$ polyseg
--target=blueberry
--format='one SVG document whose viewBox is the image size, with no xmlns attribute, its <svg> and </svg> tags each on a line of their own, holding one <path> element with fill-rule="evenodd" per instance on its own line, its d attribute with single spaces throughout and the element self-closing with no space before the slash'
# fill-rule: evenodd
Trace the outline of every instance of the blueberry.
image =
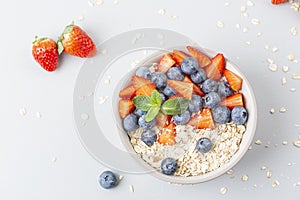
<svg viewBox="0 0 300 200">
<path fill-rule="evenodd" d="M 195 113 L 199 111 L 203 106 L 203 102 L 202 98 L 198 95 L 195 95 L 193 94 L 189 104 L 189 109 L 190 111 Z"/>
<path fill-rule="evenodd" d="M 160 93 L 160 95 L 162 99 L 162 103 L 164 103 L 166 99 L 166 96 L 162 93 Z"/>
<path fill-rule="evenodd" d="M 178 67 L 173 67 L 169 69 L 167 73 L 167 77 L 172 80 L 176 80 L 180 81 L 184 79 L 184 74 L 182 70 Z"/>
<path fill-rule="evenodd" d="M 223 81 L 219 83 L 218 89 L 218 93 L 220 96 L 222 100 L 224 98 L 230 96 L 233 94 L 233 91 L 228 83 L 229 82 L 225 82 Z"/>
<path fill-rule="evenodd" d="M 136 115 L 132 114 L 130 114 L 124 118 L 123 121 L 123 126 L 125 130 L 126 131 L 130 132 L 136 130 L 138 128 L 137 121 L 138 121 Z"/>
<path fill-rule="evenodd" d="M 162 91 L 165 96 L 169 98 L 170 97 L 176 94 L 176 91 L 171 87 L 167 85 L 163 90 L 164 91 Z"/>
<path fill-rule="evenodd" d="M 210 151 L 213 145 L 212 146 L 212 142 L 209 138 L 203 137 L 204 138 L 200 138 L 197 142 L 196 144 L 196 148 L 199 152 L 203 153 L 206 153 Z"/>
<path fill-rule="evenodd" d="M 138 116 L 139 117 L 144 116 L 142 115 L 146 115 L 146 112 L 139 109 L 136 109 L 134 112 L 134 114 Z"/>
<path fill-rule="evenodd" d="M 150 129 L 156 124 L 156 120 L 155 117 L 152 121 L 148 122 L 145 121 L 145 115 L 144 115 L 140 117 L 138 121 L 139 126 L 144 129 Z"/>
<path fill-rule="evenodd" d="M 225 106 L 219 106 L 215 108 L 212 111 L 213 118 L 216 123 L 224 124 L 230 121 L 230 119 L 231 111 Z"/>
<path fill-rule="evenodd" d="M 204 82 L 207 78 L 205 71 L 201 68 L 200 68 L 194 73 L 190 75 L 192 76 L 190 76 L 192 81 L 197 84 Z"/>
<path fill-rule="evenodd" d="M 158 72 L 154 72 L 151 76 L 151 81 L 156 85 L 157 89 L 160 89 L 158 90 L 165 88 L 167 84 L 167 77 L 164 73 Z"/>
<path fill-rule="evenodd" d="M 187 123 L 190 119 L 190 112 L 188 111 L 186 111 L 181 114 L 174 115 L 173 117 L 175 124 L 179 125 L 183 125 Z"/>
<path fill-rule="evenodd" d="M 231 112 L 231 116 L 234 124 L 240 125 L 245 124 L 248 118 L 248 114 L 246 109 L 244 107 L 238 106 L 236 107 L 234 107 Z"/>
<path fill-rule="evenodd" d="M 191 57 L 187 57 L 182 61 L 181 66 L 181 68 L 184 73 L 187 74 L 191 75 L 192 74 L 196 72 L 199 66 L 197 60 L 195 58 Z"/>
<path fill-rule="evenodd" d="M 151 73 L 149 69 L 150 68 L 144 67 L 146 66 L 141 66 L 143 67 L 138 68 L 135 74 L 137 76 L 144 77 L 142 78 L 150 79 L 151 77 Z"/>
<path fill-rule="evenodd" d="M 211 92 L 207 94 L 206 94 L 204 98 L 205 104 L 208 108 L 213 108 L 219 105 L 219 104 L 221 100 L 219 96 L 216 92 Z"/>
<path fill-rule="evenodd" d="M 161 169 L 163 174 L 169 175 L 173 175 L 176 171 L 178 167 L 177 161 L 175 159 L 168 157 L 169 158 L 165 158 L 161 163 Z"/>
<path fill-rule="evenodd" d="M 212 79 L 209 79 L 205 80 L 202 84 L 202 90 L 204 93 L 215 92 L 217 91 L 218 87 L 218 85 L 216 81 Z"/>
<path fill-rule="evenodd" d="M 118 183 L 118 181 L 115 174 L 113 172 L 109 171 L 104 171 L 104 172 L 100 174 L 98 181 L 101 187 L 103 187 L 105 189 L 109 189 L 115 187 Z"/>
<path fill-rule="evenodd" d="M 151 130 L 145 130 L 141 135 L 141 140 L 148 146 L 154 145 L 152 144 L 157 140 L 157 136 L 155 132 Z"/>
</svg>

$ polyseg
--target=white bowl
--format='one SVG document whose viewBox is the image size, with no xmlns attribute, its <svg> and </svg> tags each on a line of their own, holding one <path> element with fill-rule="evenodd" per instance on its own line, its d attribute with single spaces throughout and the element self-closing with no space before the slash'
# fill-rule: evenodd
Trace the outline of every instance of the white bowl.
<svg viewBox="0 0 300 200">
<path fill-rule="evenodd" d="M 251 86 L 246 77 L 238 68 L 233 62 L 226 58 L 226 68 L 232 71 L 240 76 L 243 80 L 243 85 L 241 91 L 244 97 L 244 103 L 246 108 L 248 112 L 248 119 L 246 125 L 246 130 L 244 134 L 238 150 L 230 159 L 230 161 L 213 171 L 206 173 L 202 175 L 185 177 L 179 176 L 171 176 L 165 175 L 159 171 L 155 170 L 140 157 L 134 150 L 129 140 L 127 133 L 121 128 L 119 128 L 119 135 L 121 138 L 121 140 L 126 149 L 143 168 L 145 168 L 145 172 L 149 172 L 154 176 L 162 180 L 173 183 L 182 184 L 193 184 L 208 181 L 217 177 L 225 173 L 238 163 L 247 151 L 253 139 L 255 133 L 257 121 L 257 107 L 255 97 Z M 126 74 L 122 80 L 121 79 L 118 86 L 116 89 L 113 104 L 114 111 L 115 117 L 119 127 L 122 127 L 122 121 L 118 114 L 118 94 L 121 89 L 127 84 L 129 84 L 131 77 L 134 73 L 134 70 L 127 74 Z M 137 67 L 158 62 L 160 57 L 166 52 L 161 52 L 153 55 L 141 62 Z M 217 54 L 216 52 L 206 49 L 205 48 L 205 53 L 211 58 Z M 175 49 L 183 51 L 188 53 L 185 47 L 177 47 L 173 49 Z M 200 50 L 202 48 L 196 47 Z"/>
</svg>

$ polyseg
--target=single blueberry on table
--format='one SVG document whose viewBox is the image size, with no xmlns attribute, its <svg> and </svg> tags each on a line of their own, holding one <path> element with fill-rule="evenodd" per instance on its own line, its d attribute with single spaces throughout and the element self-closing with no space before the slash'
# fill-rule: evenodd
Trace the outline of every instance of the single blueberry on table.
<svg viewBox="0 0 300 200">
<path fill-rule="evenodd" d="M 207 93 L 212 92 L 216 92 L 218 88 L 218 84 L 215 80 L 211 79 L 206 79 L 202 84 L 202 91 L 207 94 Z"/>
<path fill-rule="evenodd" d="M 205 106 L 209 108 L 213 108 L 219 105 L 219 104 L 221 100 L 219 96 L 216 92 L 211 92 L 207 94 L 206 94 L 204 98 L 205 104 Z"/>
<path fill-rule="evenodd" d="M 148 79 L 152 78 L 151 77 L 151 73 L 148 67 L 142 66 L 143 67 L 139 67 L 136 72 L 135 75 L 138 76 Z"/>
<path fill-rule="evenodd" d="M 176 160 L 172 158 L 168 157 L 169 158 L 165 158 L 161 163 L 161 170 L 163 174 L 168 175 L 173 175 L 176 171 L 178 167 L 178 164 Z"/>
<path fill-rule="evenodd" d="M 206 153 L 210 151 L 213 145 L 212 146 L 212 142 L 209 138 L 203 137 L 204 138 L 200 138 L 197 142 L 196 144 L 196 148 L 199 152 L 203 153 Z"/>
<path fill-rule="evenodd" d="M 124 118 L 123 121 L 123 126 L 125 130 L 125 131 L 129 132 L 134 131 L 138 128 L 137 120 L 138 122 L 137 116 L 133 114 L 130 114 Z"/>
<path fill-rule="evenodd" d="M 190 75 L 192 76 L 190 76 L 192 81 L 197 84 L 199 84 L 205 81 L 207 78 L 205 71 L 201 68 L 200 68 L 194 73 Z"/>
<path fill-rule="evenodd" d="M 190 113 L 189 111 L 185 111 L 181 114 L 178 114 L 173 116 L 173 121 L 174 119 L 175 124 L 179 125 L 183 125 L 187 123 L 190 119 Z"/>
<path fill-rule="evenodd" d="M 160 89 L 164 89 L 166 87 L 167 83 L 167 77 L 164 73 L 158 72 L 154 72 L 151 76 L 151 80 L 156 86 L 156 88 L 160 90 Z"/>
<path fill-rule="evenodd" d="M 219 84 L 218 89 L 218 93 L 221 98 L 222 99 L 226 97 L 231 96 L 233 93 L 233 91 L 230 86 L 228 82 L 222 81 Z"/>
<path fill-rule="evenodd" d="M 212 110 L 212 112 L 213 118 L 215 122 L 220 124 L 224 124 L 230 121 L 230 119 L 231 111 L 225 106 L 218 106 Z"/>
<path fill-rule="evenodd" d="M 118 183 L 117 177 L 116 176 L 113 172 L 109 171 L 104 171 L 104 172 L 100 174 L 98 181 L 101 187 L 103 187 L 105 189 L 109 189 L 115 187 Z"/>
<path fill-rule="evenodd" d="M 164 95 L 168 98 L 169 98 L 177 93 L 173 88 L 167 85 L 163 90 L 164 91 L 162 91 Z"/>
<path fill-rule="evenodd" d="M 145 115 L 144 115 L 140 117 L 138 121 L 139 126 L 144 129 L 150 129 L 156 124 L 156 120 L 155 117 L 152 121 L 148 122 L 145 121 Z"/>
<path fill-rule="evenodd" d="M 182 61 L 181 66 L 181 68 L 184 73 L 187 74 L 191 75 L 192 74 L 196 72 L 199 67 L 198 63 L 196 59 L 192 57 L 187 57 Z"/>
<path fill-rule="evenodd" d="M 144 130 L 142 134 L 141 135 L 141 140 L 148 146 L 154 145 L 153 144 L 157 139 L 157 134 L 152 130 Z"/>
<path fill-rule="evenodd" d="M 201 96 L 193 94 L 192 97 L 192 98 L 189 103 L 189 111 L 195 113 L 199 111 L 203 106 L 203 101 L 201 97 Z"/>
<path fill-rule="evenodd" d="M 172 80 L 176 80 L 180 81 L 184 79 L 184 74 L 182 70 L 178 67 L 173 67 L 169 69 L 167 73 L 167 77 Z"/>
<path fill-rule="evenodd" d="M 248 114 L 246 109 L 245 108 L 240 106 L 237 106 L 233 108 L 231 112 L 231 117 L 233 121 L 234 124 L 240 125 L 245 124 L 248 118 Z"/>
</svg>

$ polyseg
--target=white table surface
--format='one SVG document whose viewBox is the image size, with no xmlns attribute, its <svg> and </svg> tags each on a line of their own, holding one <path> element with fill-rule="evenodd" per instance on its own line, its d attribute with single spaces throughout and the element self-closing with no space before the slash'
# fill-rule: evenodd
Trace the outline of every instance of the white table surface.
<svg viewBox="0 0 300 200">
<path fill-rule="evenodd" d="M 289 4 L 274 6 L 267 0 L 253 0 L 254 6 L 249 8 L 246 1 L 223 0 L 207 1 L 184 1 L 174 0 L 156 1 L 122 0 L 117 1 L 107 0 L 101 5 L 90 6 L 87 0 L 45 1 L 30 0 L 26 1 L 3 1 L 0 8 L 1 28 L 0 67 L 1 109 L 0 170 L 0 199 L 10 200 L 67 199 L 77 200 L 88 199 L 92 200 L 101 199 L 249 199 L 257 198 L 280 199 L 300 199 L 300 186 L 295 185 L 300 179 L 300 149 L 292 145 L 293 141 L 299 140 L 300 126 L 300 105 L 300 80 L 292 80 L 292 74 L 300 74 L 299 63 L 288 61 L 287 56 L 292 53 L 300 63 L 300 33 L 293 37 L 290 30 L 294 25 L 300 31 L 299 13 L 292 10 Z M 234 61 L 248 77 L 255 91 L 258 107 L 258 127 L 251 149 L 233 169 L 234 175 L 224 175 L 211 181 L 196 185 L 180 186 L 168 184 L 149 175 L 137 175 L 125 174 L 118 187 L 107 191 L 101 188 L 97 182 L 98 175 L 107 168 L 94 160 L 82 146 L 76 132 L 73 117 L 73 91 L 76 78 L 81 67 L 85 60 L 67 55 L 63 56 L 58 70 L 53 73 L 48 73 L 40 69 L 33 59 L 31 53 L 31 43 L 35 35 L 52 37 L 56 39 L 66 25 L 73 20 L 85 29 L 98 44 L 117 34 L 133 29 L 151 27 L 170 29 L 188 36 L 203 46 L 223 53 Z M 278 72 L 271 72 L 268 68 L 267 58 L 272 59 L 278 66 Z M 272 178 L 266 178 L 266 170 L 260 170 L 263 165 L 272 171 Z M 240 11 L 241 6 L 246 6 L 248 17 L 244 16 Z M 259 19 L 261 23 L 257 26 L 250 23 L 253 18 Z M 218 192 L 223 187 L 227 187 L 227 192 L 224 196 Z M 216 24 L 220 19 L 224 24 L 224 28 L 218 28 Z M 289 66 L 288 74 L 281 71 L 284 65 Z M 18 111 L 22 108 L 26 108 L 26 115 L 22 116 Z M 240 178 L 245 174 L 250 178 L 244 182 Z M 288 109 L 285 113 L 278 113 L 281 107 Z M 159 9 L 165 9 L 165 16 L 158 13 Z M 272 183 L 277 180 L 280 184 L 276 187 L 272 187 Z M 283 77 L 287 79 L 286 85 L 280 84 Z M 262 145 L 253 144 L 258 139 L 262 141 Z M 268 110 L 275 108 L 275 114 L 271 115 Z M 130 192 L 129 185 L 133 185 L 135 192 Z M 273 47 L 278 47 L 277 53 L 272 51 Z M 37 112 L 41 113 L 41 119 L 36 116 Z M 243 32 L 244 27 L 248 27 L 248 32 Z M 265 49 L 265 45 L 270 45 L 270 50 Z M 296 92 L 291 92 L 290 88 L 296 88 Z M 236 24 L 240 24 L 240 29 L 236 29 Z M 282 141 L 287 141 L 288 145 L 283 145 Z M 77 20 L 82 15 L 84 20 Z M 257 38 L 258 32 L 263 34 Z M 226 1 L 229 5 L 225 6 Z"/>
</svg>

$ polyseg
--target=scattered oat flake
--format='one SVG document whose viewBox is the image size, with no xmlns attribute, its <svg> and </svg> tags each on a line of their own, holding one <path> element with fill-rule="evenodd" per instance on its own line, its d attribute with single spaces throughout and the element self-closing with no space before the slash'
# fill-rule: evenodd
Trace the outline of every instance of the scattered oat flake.
<svg viewBox="0 0 300 200">
<path fill-rule="evenodd" d="M 289 67 L 287 66 L 283 66 L 282 69 L 283 72 L 287 73 L 289 71 Z"/>
<path fill-rule="evenodd" d="M 226 187 L 222 187 L 221 189 L 220 187 L 220 194 L 224 195 L 227 191 L 227 188 Z"/>
<path fill-rule="evenodd" d="M 52 157 L 51 162 L 53 162 L 53 163 L 57 161 L 57 157 L 53 156 L 55 157 Z"/>
<path fill-rule="evenodd" d="M 119 4 L 119 2 L 120 1 L 116 0 L 114 2 L 115 5 Z"/>
<path fill-rule="evenodd" d="M 294 146 L 299 147 L 300 147 L 300 140 L 296 140 L 298 141 L 294 141 L 293 144 Z"/>
<path fill-rule="evenodd" d="M 272 171 L 268 170 L 267 170 L 266 174 L 267 178 L 271 178 L 272 176 Z"/>
<path fill-rule="evenodd" d="M 248 17 L 248 13 L 243 13 L 244 18 L 245 17 Z"/>
<path fill-rule="evenodd" d="M 248 176 L 247 175 L 243 175 L 241 179 L 243 180 L 241 181 L 247 181 L 248 180 Z"/>
<path fill-rule="evenodd" d="M 99 99 L 99 104 L 103 104 L 108 98 L 108 96 L 100 96 Z"/>
<path fill-rule="evenodd" d="M 21 114 L 19 115 L 25 116 L 26 114 L 27 113 L 25 108 L 20 108 L 19 113 Z"/>
<path fill-rule="evenodd" d="M 254 4 L 252 1 L 248 0 L 247 2 L 247 6 L 251 7 L 255 5 Z"/>
<path fill-rule="evenodd" d="M 293 61 L 295 58 L 296 57 L 292 54 L 289 54 L 287 57 L 289 61 Z"/>
<path fill-rule="evenodd" d="M 132 192 L 134 192 L 134 188 L 133 185 L 129 185 L 129 188 L 130 192 L 134 193 Z"/>
<path fill-rule="evenodd" d="M 248 149 L 248 150 L 252 150 L 253 148 L 251 144 Z"/>
<path fill-rule="evenodd" d="M 119 175 L 119 181 L 123 179 L 125 177 L 123 175 Z"/>
<path fill-rule="evenodd" d="M 274 114 L 275 113 L 275 109 L 273 108 L 271 108 L 269 112 L 271 113 L 269 114 Z"/>
<path fill-rule="evenodd" d="M 297 35 L 297 30 L 295 26 L 293 26 L 290 30 L 290 31 L 293 36 Z"/>
<path fill-rule="evenodd" d="M 84 18 L 83 14 L 82 16 L 81 14 L 78 18 L 79 21 L 82 21 Z"/>
<path fill-rule="evenodd" d="M 229 6 L 231 4 L 229 2 L 225 2 L 224 4 L 225 6 Z"/>
<path fill-rule="evenodd" d="M 275 52 L 279 51 L 278 50 L 278 48 L 277 47 L 273 47 L 272 51 Z"/>
<path fill-rule="evenodd" d="M 217 21 L 217 27 L 222 28 L 224 27 L 224 23 L 221 21 Z"/>
<path fill-rule="evenodd" d="M 231 175 L 235 172 L 231 169 L 226 172 L 228 175 Z"/>
<path fill-rule="evenodd" d="M 236 28 L 239 29 L 240 29 L 240 24 L 236 24 Z"/>
<path fill-rule="evenodd" d="M 266 170 L 268 168 L 265 166 L 261 166 L 261 170 Z"/>
<path fill-rule="evenodd" d="M 42 116 L 40 112 L 37 112 L 36 115 L 36 116 L 39 120 Z"/>
<path fill-rule="evenodd" d="M 96 0 L 96 4 L 99 5 L 103 4 L 105 2 L 102 0 Z"/>
<path fill-rule="evenodd" d="M 259 37 L 263 34 L 260 32 L 258 32 L 257 35 Z"/>
<path fill-rule="evenodd" d="M 281 107 L 279 111 L 279 112 L 284 113 L 286 112 L 286 108 L 285 107 Z"/>
<path fill-rule="evenodd" d="M 286 78 L 284 77 L 281 79 L 282 85 L 285 85 L 287 82 Z"/>
<path fill-rule="evenodd" d="M 261 145 L 262 143 L 262 141 L 260 140 L 256 140 L 255 144 L 257 145 Z"/>
<path fill-rule="evenodd" d="M 165 15 L 165 9 L 161 9 L 157 12 L 161 15 Z"/>
<path fill-rule="evenodd" d="M 269 69 L 273 72 L 277 71 L 278 67 L 275 63 L 270 63 L 269 65 Z"/>
<path fill-rule="evenodd" d="M 245 42 L 247 45 L 251 45 L 251 41 L 247 41 Z"/>
<path fill-rule="evenodd" d="M 247 8 L 245 6 L 241 6 L 240 11 L 242 13 L 246 12 Z"/>
<path fill-rule="evenodd" d="M 265 45 L 265 49 L 267 50 L 271 47 L 268 45 L 269 44 Z"/>
<path fill-rule="evenodd" d="M 94 7 L 94 3 L 90 1 L 88 1 L 88 5 L 91 7 Z"/>
<path fill-rule="evenodd" d="M 171 15 L 171 19 L 177 19 L 177 16 L 175 15 Z"/>
<path fill-rule="evenodd" d="M 289 143 L 287 141 L 283 141 L 282 143 L 283 145 L 287 145 Z"/>
<path fill-rule="evenodd" d="M 300 186 L 300 181 L 295 184 L 296 186 Z"/>
<path fill-rule="evenodd" d="M 106 54 L 107 52 L 106 48 L 105 50 L 104 48 L 101 52 L 102 54 Z"/>
<path fill-rule="evenodd" d="M 254 17 L 251 21 L 252 24 L 256 25 L 260 24 L 260 20 L 259 20 L 255 18 Z"/>
<path fill-rule="evenodd" d="M 84 120 L 88 120 L 89 119 L 89 115 L 85 113 L 82 113 L 81 115 L 81 119 Z"/>
<path fill-rule="evenodd" d="M 279 185 L 280 184 L 278 180 L 276 180 L 272 182 L 272 187 L 275 187 Z"/>
<path fill-rule="evenodd" d="M 246 27 L 244 28 L 243 29 L 244 34 L 245 33 L 248 32 L 248 28 Z"/>
<path fill-rule="evenodd" d="M 300 75 L 298 74 L 293 74 L 292 77 L 292 79 L 296 80 L 300 80 Z"/>
<path fill-rule="evenodd" d="M 296 88 L 290 88 L 290 92 L 296 92 Z"/>
<path fill-rule="evenodd" d="M 103 82 L 107 85 L 110 84 L 110 79 L 107 79 Z"/>
</svg>

